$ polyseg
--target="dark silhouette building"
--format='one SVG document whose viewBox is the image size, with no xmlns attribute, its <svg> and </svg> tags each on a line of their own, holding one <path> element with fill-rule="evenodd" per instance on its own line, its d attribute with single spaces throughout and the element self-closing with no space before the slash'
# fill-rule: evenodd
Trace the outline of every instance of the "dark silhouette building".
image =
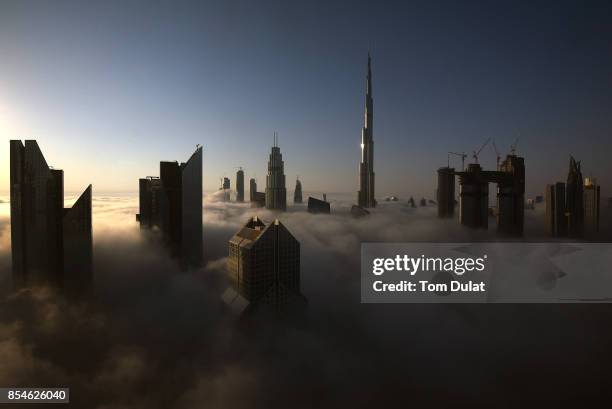
<svg viewBox="0 0 612 409">
<path fill-rule="evenodd" d="M 282 159 L 282 155 L 278 146 L 278 136 L 276 132 L 274 135 L 274 145 L 269 156 L 268 169 L 268 173 L 266 178 L 265 205 L 267 209 L 285 211 L 286 209 L 286 190 L 284 168 L 284 163 Z"/>
<path fill-rule="evenodd" d="M 523 158 L 510 153 L 495 171 L 486 171 L 477 163 L 469 164 L 467 170 L 458 172 L 451 168 L 442 168 L 438 170 L 438 212 L 441 217 L 447 217 L 451 215 L 450 204 L 455 202 L 453 198 L 451 203 L 450 193 L 454 188 L 454 174 L 458 175 L 460 179 L 460 224 L 470 227 L 487 229 L 489 213 L 488 202 L 489 190 L 488 183 L 497 183 L 497 231 L 503 234 L 518 236 L 523 235 L 524 215 L 525 167 Z"/>
<path fill-rule="evenodd" d="M 356 205 L 351 206 L 351 216 L 354 218 L 359 218 L 364 217 L 369 215 L 370 213 L 369 211 L 363 208 Z"/>
<path fill-rule="evenodd" d="M 551 236 L 562 237 L 567 235 L 567 225 L 565 203 L 565 184 L 561 182 L 557 182 L 556 184 L 547 185 L 545 198 L 546 202 L 545 218 L 546 222 L 546 230 Z"/>
<path fill-rule="evenodd" d="M 501 233 L 516 236 L 522 236 L 524 227 L 525 191 L 525 171 L 524 158 L 511 154 L 499 165 L 498 174 L 494 174 L 492 178 L 497 184 L 497 231 Z"/>
<path fill-rule="evenodd" d="M 600 187 L 595 179 L 586 177 L 584 185 L 584 232 L 586 237 L 591 237 L 599 232 L 600 206 Z"/>
<path fill-rule="evenodd" d="M 229 241 L 228 273 L 231 287 L 243 298 L 247 301 L 250 309 L 262 306 L 272 307 L 275 311 L 282 310 L 295 303 L 304 303 L 305 299 L 300 292 L 300 244 L 279 220 L 267 224 L 255 216 L 248 221 Z"/>
<path fill-rule="evenodd" d="M 371 60 L 370 54 L 368 52 L 368 64 L 366 80 L 366 91 L 365 104 L 364 127 L 362 128 L 361 143 L 361 159 L 359 167 L 359 180 L 358 205 L 363 208 L 370 208 L 376 206 L 375 193 L 375 177 L 373 167 L 374 152 L 373 131 L 373 108 L 372 85 Z"/>
<path fill-rule="evenodd" d="M 296 181 L 296 185 L 294 193 L 294 204 L 299 204 L 303 203 L 302 192 L 302 186 L 301 182 L 298 177 L 298 179 Z"/>
<path fill-rule="evenodd" d="M 13 279 L 16 288 L 33 285 L 51 284 L 77 295 L 90 289 L 93 280 L 92 261 L 92 203 L 91 184 L 85 190 L 71 208 L 64 208 L 63 170 L 49 168 L 36 140 L 26 140 L 25 145 L 19 140 L 10 140 L 10 151 L 11 239 Z"/>
<path fill-rule="evenodd" d="M 257 184 L 255 179 L 251 177 L 250 182 L 250 198 L 251 208 L 266 207 L 266 194 L 263 192 L 257 192 Z"/>
<path fill-rule="evenodd" d="M 265 207 L 266 205 L 266 194 L 263 192 L 254 192 L 254 197 L 252 201 L 251 202 L 251 206 L 252 208 L 256 208 Z"/>
<path fill-rule="evenodd" d="M 330 203 L 324 200 L 320 200 L 309 196 L 308 201 L 308 212 L 313 213 L 317 213 L 330 214 Z"/>
<path fill-rule="evenodd" d="M 570 156 L 570 160 L 569 169 L 566 186 L 566 206 L 567 226 L 568 236 L 574 238 L 582 237 L 584 225 L 584 209 L 583 186 L 583 180 L 581 170 L 581 163 Z"/>
<path fill-rule="evenodd" d="M 237 192 L 236 201 L 241 203 L 244 202 L 244 172 L 241 168 L 237 171 L 236 178 L 236 190 Z"/>
<path fill-rule="evenodd" d="M 186 163 L 160 161 L 160 177 L 149 177 L 140 179 L 139 184 L 140 213 L 136 215 L 141 227 L 151 228 L 156 227 L 161 230 L 164 240 L 169 245 L 172 254 L 179 257 L 184 268 L 197 267 L 201 266 L 202 256 L 202 148 L 198 147 Z"/>
<path fill-rule="evenodd" d="M 223 177 L 221 189 L 223 192 L 223 201 L 228 202 L 230 201 L 230 192 L 231 186 L 230 179 L 226 177 Z"/>
<path fill-rule="evenodd" d="M 250 182 L 250 201 L 253 202 L 255 197 L 255 195 L 257 192 L 257 184 L 255 179 L 251 177 Z"/>
<path fill-rule="evenodd" d="M 453 217 L 454 213 L 455 187 L 455 179 L 454 168 L 448 167 L 438 168 L 438 188 L 437 192 L 438 214 L 439 218 L 448 218 Z"/>
</svg>

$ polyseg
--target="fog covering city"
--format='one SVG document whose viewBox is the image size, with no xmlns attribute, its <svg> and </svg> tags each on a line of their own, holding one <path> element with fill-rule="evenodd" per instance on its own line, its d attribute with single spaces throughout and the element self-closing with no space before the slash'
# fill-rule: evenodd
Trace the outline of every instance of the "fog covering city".
<svg viewBox="0 0 612 409">
<path fill-rule="evenodd" d="M 360 303 L 360 243 L 368 241 L 402 242 L 417 241 L 471 241 L 494 239 L 494 227 L 484 233 L 462 228 L 455 220 L 437 220 L 435 206 L 410 208 L 403 197 L 399 202 L 381 202 L 368 218 L 354 220 L 348 215 L 352 196 L 327 195 L 332 204 L 332 215 L 311 215 L 302 207 L 291 207 L 279 217 L 301 244 L 301 291 L 309 301 L 305 321 L 272 320 L 257 316 L 247 325 L 240 324 L 219 299 L 227 286 L 224 272 L 228 240 L 254 213 L 269 222 L 275 214 L 243 204 L 221 202 L 218 193 L 204 197 L 204 268 L 184 273 L 153 236 L 139 229 L 134 217 L 139 204 L 136 196 L 94 196 L 93 207 L 95 295 L 89 300 L 73 304 L 46 287 L 12 293 L 8 197 L 0 205 L 0 280 L 2 291 L 0 318 L 0 386 L 70 386 L 72 404 L 76 407 L 121 408 L 364 407 L 389 407 L 426 401 L 431 404 L 452 402 L 459 397 L 465 402 L 488 402 L 497 407 L 511 407 L 523 402 L 545 402 L 547 406 L 592 398 L 609 372 L 612 308 L 608 305 L 381 305 Z M 526 210 L 525 240 L 545 240 L 542 204 L 533 211 Z M 609 210 L 602 207 L 602 229 L 610 231 Z"/>
</svg>

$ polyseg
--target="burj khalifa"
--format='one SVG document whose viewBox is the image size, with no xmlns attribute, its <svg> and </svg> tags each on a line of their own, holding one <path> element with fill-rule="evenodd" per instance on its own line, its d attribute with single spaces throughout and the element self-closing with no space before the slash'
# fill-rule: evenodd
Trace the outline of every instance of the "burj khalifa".
<svg viewBox="0 0 612 409">
<path fill-rule="evenodd" d="M 360 176 L 360 185 L 358 193 L 358 205 L 364 208 L 376 207 L 373 162 L 373 109 L 372 86 L 371 58 L 368 52 L 368 66 L 366 82 L 365 119 L 365 123 L 362 129 L 361 144 L 361 160 L 359 168 Z"/>
</svg>

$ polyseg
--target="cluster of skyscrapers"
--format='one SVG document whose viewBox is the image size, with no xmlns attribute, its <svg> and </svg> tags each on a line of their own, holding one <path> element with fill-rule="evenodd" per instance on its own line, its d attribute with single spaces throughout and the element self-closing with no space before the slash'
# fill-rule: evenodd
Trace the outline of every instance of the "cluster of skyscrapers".
<svg viewBox="0 0 612 409">
<path fill-rule="evenodd" d="M 599 231 L 600 201 L 600 188 L 595 179 L 591 178 L 583 178 L 581 170 L 581 163 L 570 156 L 569 170 L 567 179 L 567 183 L 557 182 L 546 187 L 546 229 L 549 234 L 556 237 L 567 237 L 574 238 L 591 237 Z"/>
<path fill-rule="evenodd" d="M 63 172 L 48 166 L 36 142 L 29 140 L 23 142 L 12 140 L 10 144 L 11 166 L 11 229 L 14 279 L 17 287 L 41 283 L 50 283 L 81 290 L 92 282 L 92 201 L 90 185 L 71 208 L 63 208 Z M 278 219 L 268 223 L 256 217 L 252 217 L 229 241 L 228 274 L 232 289 L 223 296 L 226 302 L 241 311 L 267 306 L 278 312 L 288 305 L 302 304 L 306 301 L 300 291 L 300 243 Z M 199 145 L 186 163 L 160 161 L 160 176 L 149 176 L 139 180 L 139 212 L 136 217 L 141 227 L 160 231 L 164 241 L 185 268 L 202 266 L 202 149 Z M 500 163 L 495 171 L 484 170 L 477 162 L 458 172 L 449 166 L 438 169 L 437 205 L 439 218 L 454 217 L 455 204 L 455 177 L 459 176 L 459 200 L 460 224 L 475 228 L 488 228 L 489 209 L 488 205 L 489 183 L 497 183 L 497 231 L 518 237 L 523 234 L 525 197 L 525 162 L 513 152 Z M 546 187 L 546 227 L 551 235 L 559 237 L 581 237 L 598 231 L 600 191 L 595 179 L 582 177 L 580 162 L 571 157 L 567 183 L 558 182 Z M 373 104 L 371 59 L 368 53 L 364 122 L 361 132 L 361 154 L 357 203 L 351 209 L 351 215 L 356 218 L 367 216 L 370 208 L 376 207 L 373 161 Z M 284 212 L 287 208 L 287 193 L 283 160 L 276 131 L 268 162 L 265 191 L 258 193 L 256 180 L 252 177 L 249 182 L 251 206 Z M 308 211 L 312 213 L 330 213 L 330 204 L 324 194 L 323 200 L 308 197 Z M 244 171 L 241 167 L 236 173 L 236 202 L 245 202 Z M 294 195 L 294 204 L 303 204 L 302 182 L 297 177 Z M 230 178 L 224 177 L 220 188 L 226 201 L 230 200 Z M 423 197 L 421 206 L 428 204 Z"/>
<path fill-rule="evenodd" d="M 71 208 L 64 208 L 64 194 L 63 171 L 49 167 L 35 139 L 25 141 L 25 145 L 19 140 L 10 140 L 10 182 L 11 234 L 13 281 L 17 289 L 26 286 L 50 284 L 62 289 L 71 295 L 80 295 L 90 290 L 93 278 L 92 257 L 92 190 L 90 184 L 85 190 Z"/>
</svg>

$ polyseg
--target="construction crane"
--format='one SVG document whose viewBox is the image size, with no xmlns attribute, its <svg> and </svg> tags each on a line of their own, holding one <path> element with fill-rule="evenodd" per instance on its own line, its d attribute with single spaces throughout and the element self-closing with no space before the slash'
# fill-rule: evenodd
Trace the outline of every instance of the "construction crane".
<svg viewBox="0 0 612 409">
<path fill-rule="evenodd" d="M 500 153 L 495 143 L 495 141 L 493 141 L 492 145 L 496 155 L 496 169 L 499 170 L 499 165 L 501 157 Z"/>
<path fill-rule="evenodd" d="M 461 157 L 462 163 L 462 171 L 464 171 L 464 163 L 467 156 L 468 155 L 463 152 L 461 153 L 453 152 L 448 152 L 447 160 L 448 162 L 448 166 L 450 169 L 450 156 L 451 154 L 454 155 Z"/>
<path fill-rule="evenodd" d="M 516 155 L 516 148 L 519 140 L 518 136 L 510 147 L 510 151 L 512 156 Z"/>
<path fill-rule="evenodd" d="M 478 163 L 478 156 L 487 144 L 490 142 L 491 138 L 488 138 L 483 144 L 478 151 L 473 151 L 473 157 L 476 164 Z"/>
</svg>

